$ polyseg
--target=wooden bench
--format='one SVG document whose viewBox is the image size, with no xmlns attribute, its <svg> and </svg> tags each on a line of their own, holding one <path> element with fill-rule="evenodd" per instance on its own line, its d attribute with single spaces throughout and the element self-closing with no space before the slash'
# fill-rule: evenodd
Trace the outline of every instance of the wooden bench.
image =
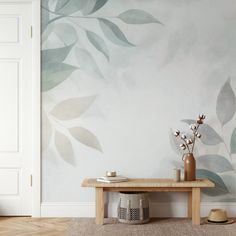
<svg viewBox="0 0 236 236">
<path fill-rule="evenodd" d="M 97 182 L 96 179 L 85 179 L 82 184 L 82 187 L 94 187 L 96 190 L 96 224 L 103 224 L 104 216 L 104 192 L 118 192 L 122 191 L 129 192 L 134 191 L 157 192 L 188 192 L 188 209 L 187 214 L 189 218 L 192 218 L 192 224 L 196 225 L 200 225 L 200 205 L 201 197 L 200 199 L 201 192 L 201 188 L 207 188 L 216 186 L 214 183 L 207 179 L 199 179 L 195 181 L 187 181 L 175 182 L 171 179 L 131 179 L 127 182 L 113 183 L 107 183 Z"/>
</svg>

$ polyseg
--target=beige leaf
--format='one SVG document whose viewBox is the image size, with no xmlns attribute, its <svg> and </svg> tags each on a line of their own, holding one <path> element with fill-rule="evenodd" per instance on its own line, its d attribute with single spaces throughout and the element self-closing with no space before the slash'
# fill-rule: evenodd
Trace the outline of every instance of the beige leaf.
<svg viewBox="0 0 236 236">
<path fill-rule="evenodd" d="M 55 145 L 57 149 L 57 150 L 63 159 L 68 163 L 74 166 L 76 165 L 74 155 L 73 148 L 71 142 L 65 135 L 60 132 L 56 131 L 55 136 Z"/>
<path fill-rule="evenodd" d="M 94 96 L 90 96 L 86 97 L 78 97 L 65 100 L 56 105 L 51 112 L 52 115 L 61 120 L 71 120 L 76 118 L 83 114 L 90 106 L 92 104 L 96 97 Z"/>
<path fill-rule="evenodd" d="M 47 116 L 47 115 L 43 109 L 42 112 L 42 148 L 43 150 L 47 148 L 49 144 L 52 134 L 52 127 L 50 122 Z"/>
<path fill-rule="evenodd" d="M 92 148 L 99 150 L 101 153 L 102 151 L 102 149 L 100 144 L 96 136 L 88 130 L 84 128 L 80 127 L 72 127 L 74 128 L 70 128 L 69 131 L 73 137 L 83 144 Z"/>
</svg>

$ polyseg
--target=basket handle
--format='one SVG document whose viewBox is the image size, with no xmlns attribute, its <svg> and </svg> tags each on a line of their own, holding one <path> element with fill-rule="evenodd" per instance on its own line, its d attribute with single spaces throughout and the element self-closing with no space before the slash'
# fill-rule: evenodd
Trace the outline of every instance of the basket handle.
<svg viewBox="0 0 236 236">
<path fill-rule="evenodd" d="M 143 199 L 140 199 L 139 210 L 140 208 L 140 220 L 143 220 Z"/>
<path fill-rule="evenodd" d="M 130 200 L 127 200 L 127 219 L 130 220 Z"/>
<path fill-rule="evenodd" d="M 117 214 L 119 219 L 120 217 L 120 210 L 121 202 L 121 198 L 120 198 L 117 209 Z"/>
</svg>

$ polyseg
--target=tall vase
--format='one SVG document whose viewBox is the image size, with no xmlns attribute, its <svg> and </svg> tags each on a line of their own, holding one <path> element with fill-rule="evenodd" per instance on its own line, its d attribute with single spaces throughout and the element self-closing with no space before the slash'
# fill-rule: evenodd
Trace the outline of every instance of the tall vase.
<svg viewBox="0 0 236 236">
<path fill-rule="evenodd" d="M 193 155 L 193 153 L 188 153 L 183 155 L 184 167 L 184 180 L 187 181 L 195 181 L 196 179 L 196 164 L 195 159 Z"/>
</svg>

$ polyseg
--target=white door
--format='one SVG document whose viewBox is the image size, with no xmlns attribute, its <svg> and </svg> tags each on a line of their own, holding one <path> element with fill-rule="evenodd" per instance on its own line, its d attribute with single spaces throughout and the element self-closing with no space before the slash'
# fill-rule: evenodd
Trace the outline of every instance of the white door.
<svg viewBox="0 0 236 236">
<path fill-rule="evenodd" d="M 32 200 L 31 191 L 32 139 L 32 68 L 32 63 L 31 14 L 31 3 L 0 3 L 0 215 L 31 215 Z"/>
</svg>

